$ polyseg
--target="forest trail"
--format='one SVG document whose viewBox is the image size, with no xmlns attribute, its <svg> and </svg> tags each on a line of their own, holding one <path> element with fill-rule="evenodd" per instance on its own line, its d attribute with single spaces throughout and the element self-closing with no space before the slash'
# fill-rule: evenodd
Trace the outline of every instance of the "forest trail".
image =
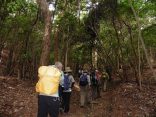
<svg viewBox="0 0 156 117">
<path fill-rule="evenodd" d="M 96 68 L 100 71 L 107 71 L 112 72 L 113 82 L 109 82 L 107 91 L 101 93 L 101 97 L 93 101 L 84 108 L 80 108 L 80 95 L 78 91 L 72 91 L 71 102 L 69 115 L 60 114 L 60 117 L 156 117 L 156 79 L 152 78 L 152 69 L 151 63 L 156 73 L 156 9 L 156 0 L 66 0 L 62 2 L 64 0 L 0 0 L 0 73 L 0 117 L 36 117 L 38 107 L 37 106 L 37 94 L 35 91 L 35 87 L 36 81 L 30 81 L 33 80 L 37 80 L 37 72 L 39 67 L 53 64 L 57 61 L 61 61 L 64 67 L 62 68 L 71 67 L 72 73 L 87 70 L 95 70 L 92 68 Z M 142 83 L 139 88 L 136 82 Z M 116 76 L 120 77 L 123 81 L 121 82 Z"/>
<path fill-rule="evenodd" d="M 132 83 L 121 83 L 117 81 L 116 81 L 112 83 L 114 84 L 109 84 L 109 88 L 108 88 L 107 92 L 102 92 L 101 94 L 101 98 L 99 98 L 95 100 L 85 108 L 80 108 L 79 103 L 79 92 L 73 91 L 71 99 L 70 113 L 67 115 L 61 114 L 60 117 L 155 117 L 156 113 L 156 86 L 152 86 L 147 88 L 147 86 L 143 85 L 143 90 L 141 91 L 140 92 L 136 84 Z M 1 90 L 0 95 L 0 117 L 36 117 L 37 109 L 37 96 L 35 92 L 35 84 L 29 81 L 24 81 L 18 80 L 14 78 L 8 78 L 0 77 L 0 86 Z"/>
</svg>

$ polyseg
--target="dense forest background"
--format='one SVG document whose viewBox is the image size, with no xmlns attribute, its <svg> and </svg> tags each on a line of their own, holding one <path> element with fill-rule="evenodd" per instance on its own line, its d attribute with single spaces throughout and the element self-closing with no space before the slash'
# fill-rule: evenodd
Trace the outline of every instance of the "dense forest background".
<svg viewBox="0 0 156 117">
<path fill-rule="evenodd" d="M 149 67 L 154 76 L 145 80 L 152 80 L 155 76 L 153 68 L 156 56 L 155 50 L 156 44 L 156 16 L 155 18 L 156 10 L 156 4 L 155 0 L 137 0 L 139 1 L 124 0 L 63 0 L 48 1 L 42 0 L 35 1 L 33 0 L 2 0 L 0 7 L 0 28 L 1 26 L 0 35 L 0 39 L 1 75 L 17 76 L 20 79 L 29 79 L 34 80 L 37 76 L 37 70 L 39 65 L 45 65 L 52 64 L 56 61 L 61 61 L 65 67 L 70 65 L 76 73 L 80 65 L 89 64 L 102 69 L 107 65 L 112 65 L 114 73 L 118 73 L 121 67 L 124 71 L 124 80 L 127 80 L 127 70 L 131 71 L 131 75 L 135 77 L 136 82 L 141 85 L 143 69 Z"/>
<path fill-rule="evenodd" d="M 4 115 L 6 117 L 10 115 L 12 117 L 14 112 L 16 117 L 19 109 L 21 108 L 31 115 L 23 115 L 26 117 L 34 117 L 35 115 L 36 109 L 30 109 L 30 106 L 36 108 L 36 98 L 34 90 L 34 83 L 37 79 L 37 70 L 40 65 L 47 65 L 54 64 L 55 61 L 62 61 L 64 68 L 68 66 L 72 68 L 75 79 L 80 66 L 93 66 L 101 70 L 104 70 L 105 66 L 111 66 L 113 70 L 113 79 L 114 81 L 118 79 L 122 84 L 116 89 L 117 82 L 114 84 L 109 84 L 110 90 L 103 94 L 104 98 L 100 99 L 97 105 L 93 108 L 89 108 L 94 116 L 94 109 L 102 109 L 102 105 L 99 104 L 102 102 L 104 111 L 106 117 L 113 112 L 112 116 L 117 117 L 125 116 L 130 117 L 131 113 L 127 113 L 130 109 L 128 108 L 124 110 L 121 105 L 126 108 L 128 104 L 133 106 L 138 104 L 141 104 L 131 109 L 134 110 L 140 109 L 140 113 L 145 115 L 145 117 L 150 117 L 147 113 L 150 112 L 156 112 L 153 105 L 156 105 L 156 94 L 155 87 L 156 73 L 155 72 L 156 64 L 156 0 L 0 0 L 0 76 L 1 83 L 0 104 L 0 116 Z M 72 102 L 75 108 L 70 111 L 78 115 L 70 117 L 81 117 L 77 111 L 78 99 L 74 99 Z M 16 107 L 16 102 L 18 106 L 14 111 L 8 110 L 12 107 Z M 29 95 L 28 100 L 25 93 L 30 91 L 32 95 Z M 92 114 L 87 110 L 79 110 L 82 112 Z M 6 97 L 13 97 L 9 99 L 10 102 L 6 100 Z M 144 117 L 143 115 L 135 115 L 138 117 Z M 115 108 L 119 107 L 119 113 Z M 76 92 L 73 96 L 78 97 Z M 9 103 L 14 101 L 13 105 Z M 101 114 L 99 117 L 103 117 Z M 143 107 L 140 106 L 142 103 Z"/>
</svg>

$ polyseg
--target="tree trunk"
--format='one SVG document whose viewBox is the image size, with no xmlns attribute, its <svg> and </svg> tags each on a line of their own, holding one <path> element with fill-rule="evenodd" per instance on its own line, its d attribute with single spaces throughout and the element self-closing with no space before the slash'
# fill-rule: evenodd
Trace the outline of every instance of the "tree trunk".
<svg viewBox="0 0 156 117">
<path fill-rule="evenodd" d="M 121 58 L 122 52 L 120 38 L 118 32 L 117 27 L 115 23 L 115 17 L 113 15 L 112 19 L 112 22 L 115 32 L 118 45 L 117 51 L 117 55 L 118 59 L 117 57 L 118 62 L 117 60 L 117 65 L 118 67 L 121 61 L 124 62 L 123 61 L 122 56 Z M 121 59 L 122 59 L 122 60 L 121 60 Z"/>
<path fill-rule="evenodd" d="M 68 40 L 66 44 L 66 48 L 65 59 L 65 69 L 67 67 L 68 63 Z"/>
<path fill-rule="evenodd" d="M 81 7 L 80 0 L 77 0 L 77 15 L 79 23 L 80 23 L 80 15 Z"/>
<path fill-rule="evenodd" d="M 150 59 L 151 63 L 155 63 L 154 62 L 153 54 L 152 47 L 149 48 L 150 54 Z"/>
<path fill-rule="evenodd" d="M 141 71 L 141 57 L 140 53 L 141 55 L 140 50 L 140 39 L 138 37 L 138 77 L 137 81 L 141 90 L 142 88 L 142 84 Z M 140 82 L 138 82 L 138 81 L 139 81 Z"/>
<path fill-rule="evenodd" d="M 96 69 L 97 67 L 97 50 L 98 49 L 94 48 L 92 50 L 92 64 Z"/>
<path fill-rule="evenodd" d="M 141 32 L 141 27 L 140 23 L 139 18 L 132 4 L 132 2 L 133 1 L 129 0 L 130 6 L 132 10 L 137 23 L 138 29 L 139 35 L 138 33 L 138 38 L 140 41 L 144 51 L 146 58 L 148 64 L 152 72 L 155 79 L 156 81 L 156 74 L 154 70 L 151 62 L 149 58 L 149 56 L 147 52 L 147 50 L 144 43 Z"/>
<path fill-rule="evenodd" d="M 7 65 L 6 71 L 6 75 L 11 75 L 13 69 L 12 64 L 13 53 L 14 49 L 12 47 L 9 52 L 8 61 L 6 67 Z"/>
<path fill-rule="evenodd" d="M 54 60 L 57 61 L 59 60 L 59 53 L 58 40 L 58 35 L 59 31 L 60 30 L 56 29 L 54 39 Z"/>
<path fill-rule="evenodd" d="M 50 52 L 50 41 L 51 43 L 50 39 L 51 25 L 51 21 L 52 23 L 51 18 L 52 15 L 48 8 L 48 2 L 47 4 L 46 0 L 37 0 L 37 4 L 38 3 L 41 10 L 44 16 L 45 25 L 45 29 L 43 38 L 42 49 L 40 60 L 40 65 L 47 65 L 49 64 Z"/>
</svg>

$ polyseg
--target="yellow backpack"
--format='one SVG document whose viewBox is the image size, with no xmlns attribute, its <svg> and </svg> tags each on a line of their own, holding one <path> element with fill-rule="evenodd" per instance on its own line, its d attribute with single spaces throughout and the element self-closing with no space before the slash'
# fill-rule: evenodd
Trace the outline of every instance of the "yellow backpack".
<svg viewBox="0 0 156 117">
<path fill-rule="evenodd" d="M 39 66 L 38 72 L 39 80 L 36 85 L 36 92 L 43 93 L 49 95 L 56 94 L 54 93 L 58 92 L 59 83 L 60 79 L 61 73 L 58 69 L 53 66 L 41 66 L 40 68 Z"/>
</svg>

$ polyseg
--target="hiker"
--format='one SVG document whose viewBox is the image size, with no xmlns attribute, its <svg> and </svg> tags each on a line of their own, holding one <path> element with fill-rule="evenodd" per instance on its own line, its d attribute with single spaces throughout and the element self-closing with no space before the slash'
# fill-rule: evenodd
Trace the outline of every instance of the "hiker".
<svg viewBox="0 0 156 117">
<path fill-rule="evenodd" d="M 97 92 L 97 98 L 100 98 L 101 97 L 100 92 L 101 92 L 100 88 L 101 82 L 101 72 L 100 71 L 96 69 L 95 72 L 97 83 L 97 90 L 96 88 Z"/>
<path fill-rule="evenodd" d="M 102 72 L 101 81 L 101 85 L 102 91 L 106 91 L 107 86 L 107 82 L 109 78 L 109 76 L 106 71 L 104 71 Z"/>
<path fill-rule="evenodd" d="M 83 71 L 82 67 L 80 65 L 78 72 L 78 77 L 80 77 L 82 75 Z"/>
<path fill-rule="evenodd" d="M 97 98 L 101 97 L 100 94 L 100 83 L 101 73 L 96 69 L 92 69 L 91 76 L 91 80 L 92 94 L 92 98 L 93 100 Z"/>
<path fill-rule="evenodd" d="M 90 88 L 91 83 L 90 82 L 90 76 L 87 71 L 88 70 L 84 70 L 84 71 L 80 77 L 79 83 L 80 89 L 80 107 L 84 107 L 85 105 L 85 104 L 89 103 L 89 99 L 88 95 Z"/>
<path fill-rule="evenodd" d="M 63 105 L 62 106 L 64 110 L 64 113 L 68 114 L 67 113 L 69 112 L 70 106 L 70 100 L 72 89 L 74 85 L 75 81 L 71 73 L 72 73 L 72 69 L 71 71 L 70 67 L 66 67 L 64 72 L 64 76 L 63 91 L 63 96 L 62 94 L 63 100 Z"/>
<path fill-rule="evenodd" d="M 124 82 L 128 82 L 128 73 L 127 75 L 129 67 L 129 66 L 125 64 L 124 66 L 123 64 L 123 76 L 124 80 L 123 78 Z"/>
<path fill-rule="evenodd" d="M 55 62 L 55 65 L 47 66 L 43 66 L 39 67 L 38 72 L 39 80 L 37 84 L 36 85 L 36 91 L 39 93 L 38 98 L 38 113 L 37 117 L 48 117 L 48 113 L 50 116 L 51 117 L 58 117 L 59 113 L 59 84 L 61 80 L 61 76 L 62 64 L 61 62 Z"/>
<path fill-rule="evenodd" d="M 64 77 L 64 73 L 65 72 L 61 71 L 61 78 L 59 86 L 59 92 L 60 102 L 60 106 L 59 110 L 62 114 L 63 110 L 63 106 L 62 108 L 63 102 L 63 89 Z"/>
<path fill-rule="evenodd" d="M 108 66 L 105 66 L 105 69 L 107 73 L 109 76 L 109 81 L 112 81 L 112 67 L 110 65 L 106 65 Z"/>
<path fill-rule="evenodd" d="M 123 73 L 123 66 L 121 64 L 119 67 L 118 74 L 121 79 L 122 82 L 124 78 Z"/>
<path fill-rule="evenodd" d="M 97 85 L 97 81 L 95 75 L 96 77 L 95 73 L 95 69 L 92 68 L 90 76 L 91 78 L 91 84 L 92 96 L 91 95 L 93 101 L 95 99 L 97 94 L 96 89 Z"/>
</svg>

